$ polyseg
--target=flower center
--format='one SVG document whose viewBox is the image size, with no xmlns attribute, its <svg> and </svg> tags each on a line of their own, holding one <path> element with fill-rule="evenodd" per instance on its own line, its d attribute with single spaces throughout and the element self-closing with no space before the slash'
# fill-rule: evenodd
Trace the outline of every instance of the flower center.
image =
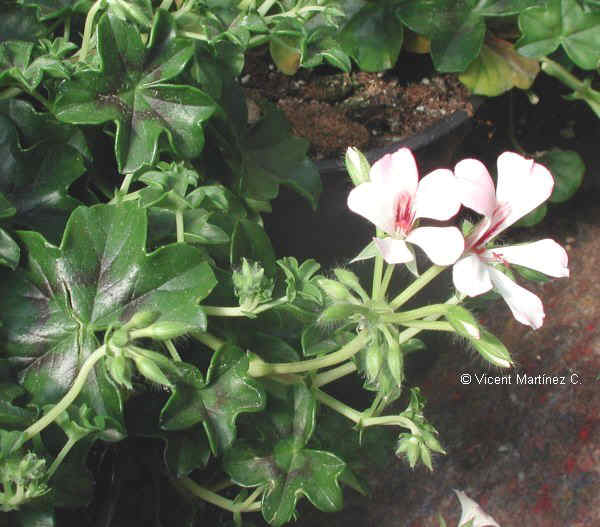
<svg viewBox="0 0 600 527">
<path fill-rule="evenodd" d="M 471 250 L 477 254 L 481 254 L 485 249 L 485 245 L 492 239 L 502 230 L 504 222 L 510 213 L 510 204 L 506 203 L 497 204 L 491 216 L 491 222 L 488 229 L 474 239 L 469 240 L 466 244 Z"/>
<path fill-rule="evenodd" d="M 411 200 L 411 195 L 406 192 L 402 192 L 397 196 L 395 204 L 395 233 L 405 236 L 410 232 L 414 219 L 414 212 L 412 211 Z"/>
</svg>

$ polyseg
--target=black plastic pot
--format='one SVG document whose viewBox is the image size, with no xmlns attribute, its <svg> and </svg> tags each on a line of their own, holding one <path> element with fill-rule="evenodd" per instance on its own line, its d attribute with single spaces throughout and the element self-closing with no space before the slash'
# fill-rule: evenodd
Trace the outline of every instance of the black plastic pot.
<svg viewBox="0 0 600 527">
<path fill-rule="evenodd" d="M 346 203 L 347 196 L 352 186 L 344 165 L 344 158 L 316 161 L 323 182 L 323 190 L 317 211 L 313 211 L 308 204 L 289 189 L 282 188 L 281 195 L 273 203 L 273 214 L 265 216 L 265 227 L 279 256 L 294 256 L 300 261 L 315 257 L 325 268 L 345 264 L 360 252 L 373 236 L 372 224 L 348 210 Z M 434 169 L 451 166 L 454 154 L 472 127 L 471 116 L 465 111 L 459 110 L 422 132 L 385 147 L 365 152 L 367 159 L 372 163 L 386 154 L 406 146 L 414 152 L 418 163 L 420 174 L 424 175 Z M 484 99 L 474 96 L 471 101 L 475 110 Z"/>
</svg>

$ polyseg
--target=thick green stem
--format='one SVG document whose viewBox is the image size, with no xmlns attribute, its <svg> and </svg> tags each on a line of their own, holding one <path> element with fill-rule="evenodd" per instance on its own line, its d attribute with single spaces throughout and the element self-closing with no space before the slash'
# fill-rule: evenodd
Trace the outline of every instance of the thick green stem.
<svg viewBox="0 0 600 527">
<path fill-rule="evenodd" d="M 556 78 L 574 91 L 572 96 L 578 99 L 585 100 L 598 117 L 600 117 L 600 92 L 591 88 L 591 81 L 586 82 L 580 80 L 572 74 L 565 68 L 558 63 L 544 56 L 541 60 L 541 69 L 547 74 Z"/>
<path fill-rule="evenodd" d="M 261 16 L 265 16 L 266 14 L 276 2 L 278 0 L 265 0 L 260 6 L 257 10 L 258 12 Z"/>
<path fill-rule="evenodd" d="M 433 305 L 425 306 L 415 309 L 381 316 L 382 321 L 400 324 L 411 321 L 434 315 L 443 315 L 448 309 L 448 304 L 435 304 Z"/>
<path fill-rule="evenodd" d="M 194 331 L 191 334 L 195 339 L 204 344 L 208 347 L 215 351 L 219 349 L 224 345 L 224 341 L 213 335 L 207 332 Z"/>
<path fill-rule="evenodd" d="M 315 397 L 318 401 L 358 424 L 361 423 L 364 417 L 362 412 L 360 412 L 343 403 L 326 393 L 318 389 L 314 390 Z"/>
<path fill-rule="evenodd" d="M 164 343 L 172 358 L 175 362 L 181 362 L 182 360 L 172 340 L 168 338 Z"/>
<path fill-rule="evenodd" d="M 372 298 L 375 300 L 379 298 L 380 296 L 379 292 L 381 287 L 383 267 L 383 257 L 378 253 L 375 258 L 373 274 L 372 294 Z"/>
<path fill-rule="evenodd" d="M 413 434 L 418 435 L 419 433 L 419 428 L 409 419 L 400 415 L 394 415 L 390 416 L 374 417 L 366 418 L 360 423 L 364 427 L 383 425 L 392 426 L 400 426 L 409 429 Z"/>
<path fill-rule="evenodd" d="M 312 385 L 316 387 L 320 387 L 336 380 L 356 371 L 357 367 L 354 362 L 350 361 L 330 370 L 321 373 L 316 375 L 313 381 Z"/>
<path fill-rule="evenodd" d="M 257 315 L 272 308 L 285 303 L 289 301 L 286 295 L 280 298 L 258 306 L 250 310 L 246 310 L 242 307 L 209 306 L 203 305 L 202 308 L 208 316 L 231 317 L 247 317 L 250 315 Z"/>
<path fill-rule="evenodd" d="M 217 494 L 206 488 L 201 486 L 191 479 L 186 477 L 177 480 L 177 484 L 184 488 L 193 495 L 202 499 L 207 502 L 234 513 L 258 511 L 262 508 L 260 503 L 255 503 L 245 504 L 245 502 L 238 504 Z"/>
<path fill-rule="evenodd" d="M 399 335 L 398 339 L 399 345 L 409 340 L 417 334 L 423 329 L 417 328 L 412 327 L 402 331 Z M 460 299 L 455 295 L 454 295 L 445 302 L 446 305 L 455 305 L 459 303 Z M 442 316 L 441 314 L 428 316 L 425 320 L 430 321 L 434 321 Z"/>
<path fill-rule="evenodd" d="M 394 264 L 387 264 L 386 268 L 378 294 L 377 299 L 381 299 L 385 298 L 385 295 L 387 291 L 395 266 Z"/>
<path fill-rule="evenodd" d="M 70 39 L 71 18 L 72 17 L 69 17 L 71 16 L 67 17 L 64 23 L 64 26 L 63 37 L 65 41 L 69 41 Z"/>
<path fill-rule="evenodd" d="M 422 330 L 445 331 L 451 332 L 455 332 L 454 328 L 451 324 L 447 322 L 425 321 L 406 321 L 401 324 L 410 328 L 417 328 Z"/>
<path fill-rule="evenodd" d="M 53 462 L 48 469 L 47 473 L 47 477 L 50 478 L 55 472 L 62 462 L 64 458 L 72 448 L 77 442 L 77 440 L 73 438 L 68 438 L 66 443 L 57 455 Z"/>
<path fill-rule="evenodd" d="M 125 174 L 125 176 L 120 187 L 120 190 L 122 194 L 127 194 L 129 191 L 130 186 L 132 181 L 133 181 L 134 173 L 127 173 L 129 174 Z"/>
<path fill-rule="evenodd" d="M 267 375 L 297 373 L 317 370 L 338 364 L 347 360 L 360 351 L 369 340 L 369 336 L 367 332 L 362 332 L 338 351 L 319 358 L 296 362 L 286 363 L 268 363 L 256 356 L 251 359 L 248 372 L 252 377 L 261 377 Z"/>
<path fill-rule="evenodd" d="M 176 235 L 178 243 L 184 243 L 184 225 L 183 210 L 177 210 L 175 215 L 176 219 Z"/>
<path fill-rule="evenodd" d="M 394 309 L 396 309 L 408 301 L 443 271 L 447 267 L 435 265 L 432 265 L 428 270 L 415 280 L 390 303 L 390 306 Z"/>
<path fill-rule="evenodd" d="M 95 17 L 98 12 L 103 6 L 105 0 L 96 0 L 88 12 L 85 23 L 84 27 L 84 31 L 82 39 L 82 44 L 79 53 L 79 61 L 84 61 L 87 56 L 89 49 L 90 42 L 92 35 L 93 26 Z"/>
<path fill-rule="evenodd" d="M 91 354 L 82 365 L 70 389 L 56 405 L 51 408 L 48 412 L 24 431 L 24 436 L 25 440 L 29 440 L 34 436 L 39 433 L 49 425 L 65 410 L 70 406 L 79 394 L 85 384 L 88 375 L 97 362 L 106 355 L 106 349 L 103 344 Z"/>
</svg>

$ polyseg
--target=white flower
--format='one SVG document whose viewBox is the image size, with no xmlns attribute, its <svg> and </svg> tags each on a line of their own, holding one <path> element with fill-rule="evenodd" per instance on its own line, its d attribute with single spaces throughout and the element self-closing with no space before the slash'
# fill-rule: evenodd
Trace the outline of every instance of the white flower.
<svg viewBox="0 0 600 527">
<path fill-rule="evenodd" d="M 381 230 L 390 235 L 386 239 L 375 238 L 375 242 L 386 262 L 393 264 L 414 261 L 414 255 L 406 242 L 420 246 L 434 263 L 440 265 L 448 265 L 454 263 L 464 250 L 464 240 L 459 230 L 455 227 L 416 227 L 417 219 L 428 218 L 438 220 L 448 220 L 456 214 L 460 207 L 455 178 L 450 170 L 443 169 L 435 170 L 419 181 L 416 163 L 410 149 L 402 148 L 394 153 L 385 155 L 372 166 L 369 175 L 370 181 L 360 184 L 349 193 L 348 205 L 351 210 L 371 221 Z"/>
<path fill-rule="evenodd" d="M 554 181 L 549 171 L 543 166 L 512 152 L 504 152 L 498 159 L 498 183 L 496 192 L 488 171 L 480 161 L 473 159 L 465 159 L 457 164 L 455 170 L 462 204 L 485 216 L 465 239 L 465 254 L 453 267 L 453 282 L 458 291 L 469 296 L 476 296 L 494 289 L 503 297 L 517 320 L 536 329 L 542 326 L 545 314 L 542 303 L 536 295 L 518 285 L 494 266 L 498 264 L 514 264 L 526 267 L 554 277 L 569 277 L 567 252 L 553 240 L 547 239 L 527 244 L 488 249 L 484 247 L 504 230 L 545 201 L 552 192 Z"/>
<path fill-rule="evenodd" d="M 475 501 L 470 498 L 462 491 L 454 489 L 454 491 L 459 499 L 461 507 L 461 517 L 458 524 L 459 527 L 465 526 L 468 522 L 472 520 L 472 527 L 500 527 L 497 522 L 480 507 Z"/>
</svg>

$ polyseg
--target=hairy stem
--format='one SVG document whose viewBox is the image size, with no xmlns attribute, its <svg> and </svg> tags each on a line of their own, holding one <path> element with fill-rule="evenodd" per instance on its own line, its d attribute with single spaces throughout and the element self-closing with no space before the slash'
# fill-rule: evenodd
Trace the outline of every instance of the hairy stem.
<svg viewBox="0 0 600 527">
<path fill-rule="evenodd" d="M 71 387 L 59 402 L 55 405 L 43 416 L 24 431 L 24 436 L 25 440 L 29 440 L 34 436 L 39 433 L 54 421 L 58 415 L 59 415 L 70 406 L 79 394 L 85 384 L 88 375 L 97 362 L 106 355 L 106 349 L 103 344 L 91 354 L 82 365 Z"/>
<path fill-rule="evenodd" d="M 172 358 L 175 362 L 181 362 L 182 360 L 172 340 L 168 338 L 164 343 Z"/>
<path fill-rule="evenodd" d="M 256 356 L 251 359 L 248 372 L 252 377 L 260 377 L 268 375 L 296 373 L 312 371 L 334 365 L 346 361 L 361 350 L 369 340 L 369 336 L 366 332 L 362 332 L 339 350 L 319 358 L 302 361 L 286 363 L 268 363 Z"/>
<path fill-rule="evenodd" d="M 216 351 L 223 346 L 225 342 L 217 337 L 207 332 L 195 331 L 190 333 L 194 338 L 214 351 Z"/>
<path fill-rule="evenodd" d="M 47 477 L 50 478 L 55 472 L 62 462 L 65 457 L 72 448 L 77 442 L 77 440 L 73 438 L 69 438 L 65 444 L 60 451 L 48 469 L 47 473 Z"/>
<path fill-rule="evenodd" d="M 178 243 L 184 243 L 184 225 L 183 210 L 177 210 L 175 215 L 176 219 L 176 235 Z"/>
<path fill-rule="evenodd" d="M 390 305 L 393 309 L 396 309 L 408 301 L 443 271 L 447 267 L 435 265 L 432 265 L 428 270 L 415 280 L 403 291 L 393 299 Z"/>
<path fill-rule="evenodd" d="M 431 321 L 407 321 L 400 324 L 410 328 L 417 328 L 421 330 L 446 331 L 451 332 L 455 332 L 454 328 L 451 324 L 447 322 Z"/>
<path fill-rule="evenodd" d="M 357 366 L 351 361 L 348 362 L 330 370 L 321 373 L 316 375 L 313 381 L 313 386 L 320 387 L 334 381 L 347 375 L 357 370 Z"/>
<path fill-rule="evenodd" d="M 381 286 L 379 290 L 377 299 L 383 299 L 386 293 L 395 268 L 395 264 L 387 264 L 385 272 L 382 281 Z"/>
<path fill-rule="evenodd" d="M 177 484 L 184 488 L 193 495 L 202 499 L 207 502 L 234 513 L 249 512 L 261 510 L 261 503 L 254 503 L 246 504 L 245 502 L 238 504 L 217 494 L 206 488 L 201 486 L 191 479 L 187 477 L 177 480 Z"/>
</svg>

